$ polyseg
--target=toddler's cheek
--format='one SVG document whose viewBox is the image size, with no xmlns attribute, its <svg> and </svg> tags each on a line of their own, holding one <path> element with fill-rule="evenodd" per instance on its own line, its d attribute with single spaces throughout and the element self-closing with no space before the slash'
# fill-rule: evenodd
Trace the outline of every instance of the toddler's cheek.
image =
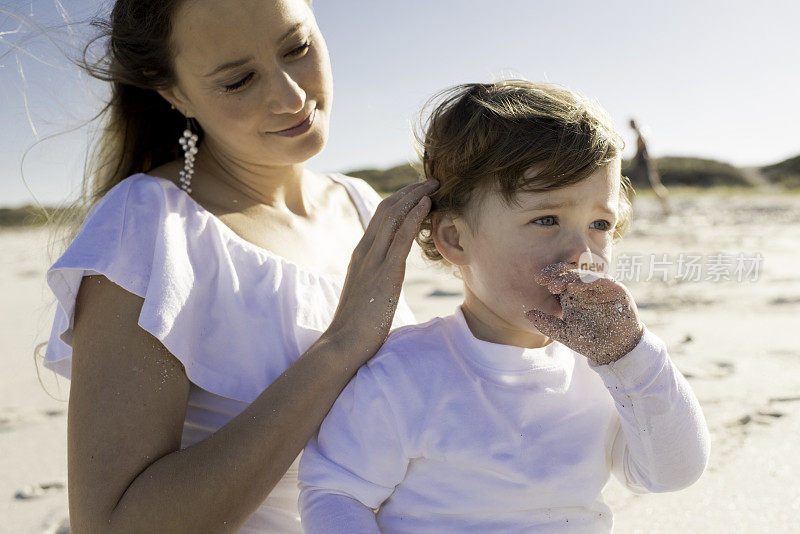
<svg viewBox="0 0 800 534">
<path fill-rule="evenodd" d="M 522 277 L 515 281 L 514 287 L 509 291 L 508 298 L 509 302 L 514 301 L 517 309 L 521 308 L 525 310 L 538 309 L 548 313 L 561 312 L 560 304 L 557 297 L 549 292 L 546 287 L 538 284 L 530 276 Z"/>
</svg>

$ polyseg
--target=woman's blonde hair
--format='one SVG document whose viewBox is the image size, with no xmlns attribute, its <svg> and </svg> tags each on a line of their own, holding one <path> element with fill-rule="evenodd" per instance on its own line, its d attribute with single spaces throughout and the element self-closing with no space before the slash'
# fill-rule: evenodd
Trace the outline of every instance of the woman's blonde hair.
<svg viewBox="0 0 800 534">
<path fill-rule="evenodd" d="M 480 203 L 488 191 L 498 192 L 507 204 L 516 204 L 516 193 L 552 191 L 583 181 L 600 167 L 621 157 L 624 144 L 609 118 L 599 106 L 578 94 L 558 85 L 514 79 L 490 83 L 463 84 L 442 91 L 429 100 L 423 110 L 432 109 L 416 134 L 418 151 L 426 178 L 436 178 L 441 185 L 431 197 L 432 207 L 415 239 L 428 259 L 446 266 L 451 266 L 437 250 L 432 237 L 432 217 L 437 212 L 463 218 L 472 231 L 476 228 Z M 621 177 L 619 219 L 614 230 L 614 241 L 620 239 L 629 228 L 632 214 L 631 197 L 633 190 L 627 177 Z M 534 168 L 538 171 L 532 176 L 528 171 Z"/>
</svg>

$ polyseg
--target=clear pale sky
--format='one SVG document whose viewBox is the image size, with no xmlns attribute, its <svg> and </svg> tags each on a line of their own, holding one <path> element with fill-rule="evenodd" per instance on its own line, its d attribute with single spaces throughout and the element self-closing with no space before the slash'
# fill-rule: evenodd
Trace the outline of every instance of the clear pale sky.
<svg viewBox="0 0 800 534">
<path fill-rule="evenodd" d="M 413 158 L 409 127 L 423 103 L 434 93 L 453 84 L 494 79 L 511 75 L 563 84 L 599 101 L 610 113 L 631 148 L 633 140 L 626 125 L 632 115 L 648 128 L 651 154 L 707 157 L 741 165 L 769 164 L 800 153 L 800 40 L 797 33 L 800 5 L 796 0 L 752 2 L 738 0 L 646 2 L 641 1 L 431 0 L 315 0 L 315 13 L 331 53 L 334 77 L 334 103 L 330 139 L 324 151 L 309 163 L 318 171 L 345 171 L 363 168 L 386 168 Z M 15 206 L 34 202 L 19 173 L 22 154 L 40 138 L 79 127 L 96 112 L 106 89 L 71 66 L 59 48 L 73 56 L 90 33 L 86 24 L 63 25 L 63 17 L 76 22 L 108 9 L 110 2 L 93 0 L 0 0 L 0 18 L 0 206 Z M 30 150 L 24 164 L 24 177 L 36 198 L 45 205 L 61 203 L 79 187 L 87 144 L 87 128 L 45 140 Z M 62 23 L 43 36 L 31 23 L 48 27 Z"/>
</svg>

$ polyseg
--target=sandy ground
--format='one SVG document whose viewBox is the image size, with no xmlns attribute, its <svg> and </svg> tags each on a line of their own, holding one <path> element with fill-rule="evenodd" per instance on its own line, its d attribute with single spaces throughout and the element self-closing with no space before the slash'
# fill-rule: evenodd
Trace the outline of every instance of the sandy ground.
<svg viewBox="0 0 800 534">
<path fill-rule="evenodd" d="M 644 322 L 668 343 L 672 359 L 689 380 L 703 408 L 712 436 L 712 454 L 707 471 L 695 485 L 677 493 L 633 495 L 612 479 L 604 493 L 615 514 L 615 533 L 726 532 L 800 532 L 800 346 L 797 341 L 800 321 L 800 197 L 767 193 L 745 196 L 741 194 L 699 195 L 680 190 L 672 195 L 676 215 L 664 218 L 651 198 L 643 196 L 636 200 L 636 218 L 631 232 L 618 249 L 620 257 L 640 257 L 642 272 L 637 282 L 629 271 L 616 273 L 634 294 Z M 66 530 L 66 402 L 69 384 L 45 370 L 41 378 L 57 400 L 47 395 L 38 382 L 33 359 L 33 346 L 48 337 L 52 312 L 50 296 L 42 280 L 48 263 L 44 251 L 45 233 L 40 229 L 0 230 L 0 295 L 0 357 L 5 371 L 0 379 L 0 532 L 62 532 Z M 462 298 L 460 282 L 425 266 L 413 250 L 405 285 L 407 299 L 420 321 L 451 312 Z M 680 256 L 700 256 L 700 280 L 693 280 L 676 271 Z M 647 280 L 652 255 L 669 269 Z M 735 262 L 726 268 L 714 267 L 718 254 L 728 254 Z M 736 261 L 752 271 L 737 281 Z M 762 258 L 755 273 L 753 257 L 759 252 Z"/>
</svg>

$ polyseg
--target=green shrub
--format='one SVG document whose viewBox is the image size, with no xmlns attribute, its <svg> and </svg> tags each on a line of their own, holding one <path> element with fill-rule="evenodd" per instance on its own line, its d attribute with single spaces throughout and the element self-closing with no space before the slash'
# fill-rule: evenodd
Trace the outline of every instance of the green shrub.
<svg viewBox="0 0 800 534">
<path fill-rule="evenodd" d="M 402 164 L 385 170 L 369 169 L 352 171 L 344 174 L 364 179 L 375 189 L 381 193 L 392 193 L 411 183 L 419 181 L 419 176 L 416 170 L 409 164 Z"/>
<path fill-rule="evenodd" d="M 702 187 L 727 186 L 747 186 L 751 185 L 741 170 L 728 164 L 713 160 L 685 157 L 663 157 L 652 160 L 660 175 L 662 183 L 667 187 L 676 185 Z M 636 177 L 632 174 L 633 170 L 633 162 L 629 160 L 623 160 L 622 173 L 632 179 L 634 187 L 649 187 L 649 182 L 635 182 Z"/>
<path fill-rule="evenodd" d="M 771 182 L 775 184 L 790 188 L 800 188 L 800 155 L 794 157 L 772 165 L 761 167 L 760 170 L 765 177 Z"/>
<path fill-rule="evenodd" d="M 40 208 L 30 205 L 17 208 L 0 208 L 0 227 L 38 226 L 47 223 L 47 215 L 51 217 L 57 216 L 62 209 L 60 208 L 45 208 L 46 213 Z"/>
<path fill-rule="evenodd" d="M 659 172 L 663 184 L 668 187 L 677 185 L 701 187 L 728 186 L 747 186 L 751 185 L 741 170 L 728 164 L 712 160 L 683 157 L 664 157 L 653 160 Z M 371 169 L 352 171 L 346 174 L 364 179 L 378 191 L 382 193 L 391 193 L 400 189 L 404 186 L 419 180 L 417 171 L 410 164 L 403 164 L 384 170 Z M 624 159 L 621 172 L 633 179 L 632 172 L 632 162 Z M 633 183 L 636 188 L 649 187 L 649 183 Z"/>
</svg>

